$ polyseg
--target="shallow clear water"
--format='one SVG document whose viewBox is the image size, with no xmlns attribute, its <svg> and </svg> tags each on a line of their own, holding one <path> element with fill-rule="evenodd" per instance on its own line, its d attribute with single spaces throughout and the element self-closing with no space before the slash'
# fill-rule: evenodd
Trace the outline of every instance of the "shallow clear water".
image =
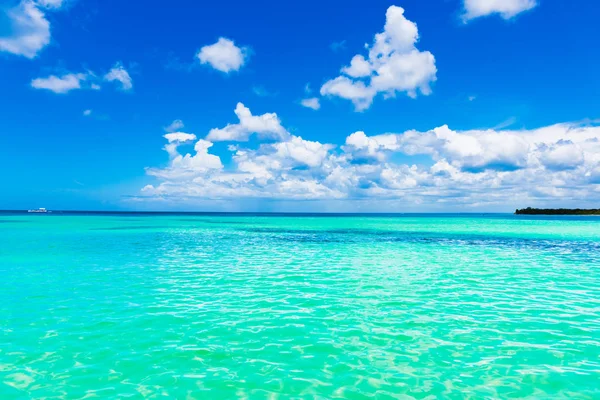
<svg viewBox="0 0 600 400">
<path fill-rule="evenodd" d="M 539 398 L 600 398 L 600 218 L 529 218 L 509 216 L 295 217 L 286 216 L 134 215 L 76 216 L 0 214 L 0 398 L 161 397 L 203 399 L 252 398 Z"/>
</svg>

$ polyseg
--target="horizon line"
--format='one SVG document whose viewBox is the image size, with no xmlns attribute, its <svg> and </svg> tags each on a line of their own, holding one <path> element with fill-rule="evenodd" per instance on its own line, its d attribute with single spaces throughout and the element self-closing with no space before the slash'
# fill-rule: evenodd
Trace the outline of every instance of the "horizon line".
<svg viewBox="0 0 600 400">
<path fill-rule="evenodd" d="M 329 212 L 311 211 L 172 211 L 144 211 L 108 210 L 54 210 L 48 209 L 47 214 L 58 213 L 96 213 L 129 214 L 133 213 L 140 214 L 301 214 L 316 215 L 320 214 L 337 215 L 362 215 L 366 214 L 379 215 L 394 215 L 417 214 L 513 214 L 510 212 L 470 212 L 466 211 L 462 212 L 429 212 L 425 211 L 419 212 L 371 212 L 367 211 L 359 212 L 337 212 L 333 211 Z M 30 209 L 0 209 L 0 213 L 29 213 Z M 47 213 L 38 213 L 42 215 Z"/>
</svg>

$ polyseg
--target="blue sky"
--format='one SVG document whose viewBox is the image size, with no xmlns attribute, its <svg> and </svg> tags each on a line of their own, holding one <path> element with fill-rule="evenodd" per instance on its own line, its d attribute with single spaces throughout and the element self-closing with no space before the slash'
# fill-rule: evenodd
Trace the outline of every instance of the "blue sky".
<svg viewBox="0 0 600 400">
<path fill-rule="evenodd" d="M 0 209 L 52 208 L 65 209 L 292 211 L 508 211 L 521 206 L 593 206 L 600 197 L 599 101 L 598 2 L 546 0 L 418 0 L 361 2 L 357 1 L 251 2 L 205 2 L 174 0 L 162 6 L 112 0 L 7 0 L 0 2 L 0 99 L 2 114 L 0 141 L 3 182 Z M 241 123 L 233 110 L 248 117 Z"/>
</svg>

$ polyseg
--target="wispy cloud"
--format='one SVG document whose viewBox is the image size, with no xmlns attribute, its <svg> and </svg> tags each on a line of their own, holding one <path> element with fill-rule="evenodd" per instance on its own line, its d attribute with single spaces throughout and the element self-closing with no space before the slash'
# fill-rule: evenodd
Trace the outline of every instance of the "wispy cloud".
<svg viewBox="0 0 600 400">
<path fill-rule="evenodd" d="M 82 89 L 82 82 L 87 79 L 88 75 L 83 73 L 75 74 L 71 73 L 60 76 L 52 75 L 45 78 L 36 78 L 31 81 L 31 88 L 48 90 L 58 94 L 65 94 L 73 90 Z"/>
<path fill-rule="evenodd" d="M 183 127 L 184 129 L 184 124 L 182 120 L 178 119 L 177 119 L 173 121 L 163 129 L 167 132 L 175 132 L 181 130 Z"/>
<path fill-rule="evenodd" d="M 513 116 L 511 116 L 497 125 L 492 128 L 492 129 L 496 130 L 500 130 L 508 127 L 515 124 L 517 122 L 517 118 Z"/>
<path fill-rule="evenodd" d="M 335 52 L 341 51 L 346 49 L 346 40 L 340 40 L 342 41 L 332 42 L 330 45 L 331 50 Z"/>
<path fill-rule="evenodd" d="M 107 74 L 102 77 L 98 77 L 93 71 L 88 70 L 80 73 L 64 72 L 60 74 L 53 74 L 46 77 L 42 77 L 36 78 L 31 81 L 30 86 L 36 89 L 42 89 L 51 91 L 58 94 L 65 94 L 71 91 L 80 89 L 91 90 L 101 90 L 100 82 L 105 81 L 110 82 L 117 81 L 121 89 L 126 91 L 131 90 L 133 86 L 133 82 L 129 74 L 119 61 Z"/>
<path fill-rule="evenodd" d="M 87 118 L 92 118 L 90 119 L 101 121 L 105 121 L 109 119 L 109 117 L 107 114 L 99 113 L 91 109 L 87 109 L 83 111 L 83 116 Z"/>
<path fill-rule="evenodd" d="M 277 95 L 277 93 L 269 91 L 265 87 L 260 85 L 252 86 L 252 90 L 255 95 L 259 97 L 272 97 Z"/>
<path fill-rule="evenodd" d="M 197 61 L 190 60 L 189 62 L 186 61 L 182 61 L 180 57 L 178 57 L 172 53 L 169 53 L 166 58 L 166 60 L 163 65 L 165 69 L 169 70 L 190 72 L 191 71 L 198 66 Z"/>
</svg>

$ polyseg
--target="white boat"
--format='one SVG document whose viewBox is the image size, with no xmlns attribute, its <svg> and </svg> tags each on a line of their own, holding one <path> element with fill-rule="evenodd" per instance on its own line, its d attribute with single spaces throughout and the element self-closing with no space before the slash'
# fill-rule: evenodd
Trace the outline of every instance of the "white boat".
<svg viewBox="0 0 600 400">
<path fill-rule="evenodd" d="M 48 213 L 48 210 L 45 208 L 37 208 L 39 209 L 28 210 L 28 213 Z"/>
</svg>

